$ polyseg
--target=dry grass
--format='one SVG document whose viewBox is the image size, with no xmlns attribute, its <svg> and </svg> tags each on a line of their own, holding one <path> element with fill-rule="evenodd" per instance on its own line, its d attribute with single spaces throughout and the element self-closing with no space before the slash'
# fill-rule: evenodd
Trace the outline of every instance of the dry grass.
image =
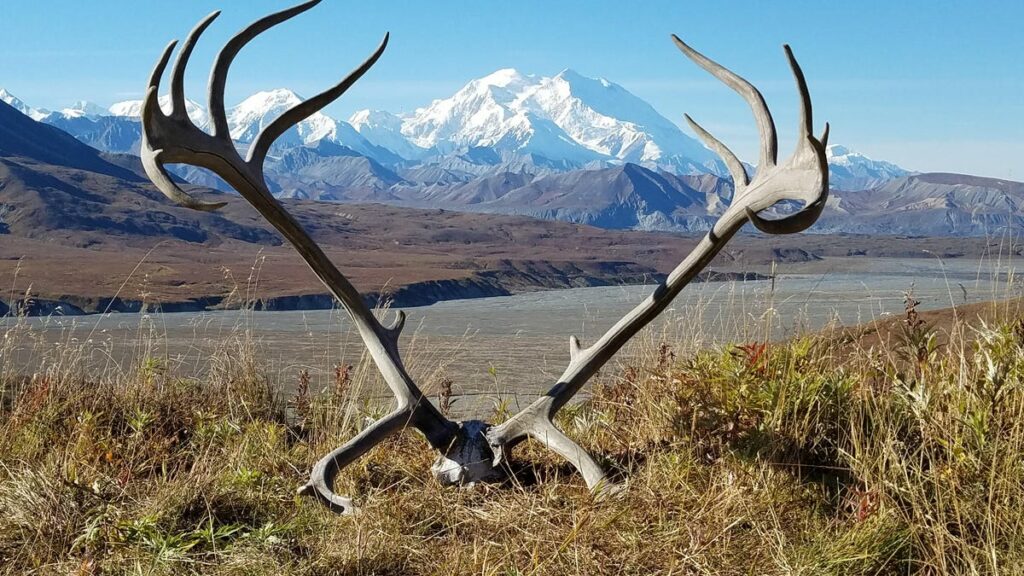
<svg viewBox="0 0 1024 576">
<path fill-rule="evenodd" d="M 387 409 L 355 401 L 375 377 L 367 364 L 339 368 L 333 383 L 321 392 L 300 384 L 297 396 L 283 399 L 257 362 L 246 333 L 231 336 L 201 379 L 181 379 L 144 355 L 136 368 L 85 381 L 77 372 L 72 346 L 48 358 L 47 369 L 28 379 L 11 374 L 2 354 L 26 335 L 24 325 L 7 328 L 0 349 L 0 574 L 1017 574 L 1024 570 L 1024 327 L 1008 314 L 980 326 L 953 325 L 946 341 L 909 312 L 891 339 L 866 349 L 847 339 L 816 335 L 771 345 L 757 342 L 693 352 L 647 337 L 635 362 L 603 377 L 588 402 L 563 410 L 561 426 L 629 482 L 623 497 L 600 503 L 589 495 L 577 474 L 556 457 L 529 442 L 514 455 L 524 469 L 513 483 L 452 489 L 438 486 L 429 476 L 430 453 L 412 432 L 388 441 L 341 475 L 341 491 L 358 497 L 364 508 L 354 517 L 336 517 L 314 502 L 293 496 L 314 461 Z"/>
</svg>

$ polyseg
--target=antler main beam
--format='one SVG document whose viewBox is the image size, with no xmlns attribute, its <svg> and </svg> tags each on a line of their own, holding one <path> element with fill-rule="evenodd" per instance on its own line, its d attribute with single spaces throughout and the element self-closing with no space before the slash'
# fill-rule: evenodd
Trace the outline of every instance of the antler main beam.
<svg viewBox="0 0 1024 576">
<path fill-rule="evenodd" d="M 498 463 L 508 448 L 528 437 L 534 438 L 569 460 L 582 474 L 591 490 L 607 485 L 606 475 L 594 459 L 555 427 L 553 421 L 556 414 L 604 364 L 608 362 L 636 333 L 658 316 L 699 272 L 704 269 L 748 220 L 764 233 L 785 234 L 803 231 L 815 222 L 823 209 L 828 195 L 828 173 L 824 147 L 829 127 L 820 141 L 811 134 L 809 128 L 812 124 L 811 101 L 803 74 L 788 45 L 784 49 L 795 78 L 800 96 L 801 110 L 796 150 L 782 165 L 778 165 L 776 129 L 769 110 L 762 95 L 752 84 L 698 52 L 674 35 L 672 39 L 685 55 L 742 96 L 752 109 L 760 133 L 760 163 L 754 180 L 749 180 L 741 162 L 725 145 L 687 116 L 687 120 L 704 142 L 722 158 L 734 181 L 734 191 L 732 203 L 698 245 L 652 294 L 618 322 L 590 347 L 582 348 L 576 336 L 570 338 L 571 361 L 553 388 L 546 394 L 508 421 L 489 430 L 487 436 Z M 801 201 L 804 205 L 798 212 L 778 220 L 764 219 L 760 213 L 785 200 Z"/>
<path fill-rule="evenodd" d="M 263 32 L 317 5 L 320 0 L 312 0 L 289 9 L 262 18 L 235 35 L 219 53 L 210 76 L 208 112 L 213 135 L 202 131 L 189 119 L 185 106 L 184 73 L 193 49 L 200 36 L 220 13 L 216 11 L 201 21 L 188 36 L 180 50 L 171 75 L 171 112 L 167 115 L 161 110 L 158 99 L 159 84 L 176 43 L 168 45 L 153 71 L 143 105 L 143 134 L 141 154 L 146 172 L 159 189 L 172 200 L 186 207 L 206 211 L 216 210 L 225 204 L 201 202 L 181 190 L 171 179 L 164 167 L 166 163 L 185 163 L 210 169 L 227 182 L 291 243 L 315 274 L 345 307 L 383 378 L 395 395 L 397 407 L 393 413 L 372 425 L 343 447 L 329 454 L 315 466 L 309 482 L 300 492 L 314 495 L 334 509 L 345 511 L 351 508 L 351 501 L 334 493 L 332 487 L 337 471 L 386 437 L 408 425 L 418 428 L 437 450 L 447 450 L 460 427 L 444 417 L 423 395 L 405 369 L 398 350 L 398 341 L 406 317 L 400 312 L 390 326 L 383 326 L 365 304 L 358 292 L 302 227 L 269 192 L 263 172 L 264 161 L 273 142 L 287 130 L 338 98 L 374 65 L 387 46 L 387 34 L 371 56 L 335 86 L 291 108 L 261 131 L 243 160 L 231 139 L 223 100 L 228 72 L 233 59 L 246 44 Z"/>
</svg>

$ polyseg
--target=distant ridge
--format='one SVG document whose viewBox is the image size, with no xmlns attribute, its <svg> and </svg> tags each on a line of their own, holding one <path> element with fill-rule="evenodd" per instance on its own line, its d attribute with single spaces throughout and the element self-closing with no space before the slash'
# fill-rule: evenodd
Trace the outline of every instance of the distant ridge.
<svg viewBox="0 0 1024 576">
<path fill-rule="evenodd" d="M 105 243 L 119 236 L 121 242 L 131 242 L 135 239 L 165 238 L 196 242 L 208 242 L 220 236 L 248 241 L 274 244 L 279 242 L 274 235 L 261 226 L 239 225 L 218 214 L 205 214 L 170 205 L 145 177 L 131 168 L 131 156 L 121 166 L 107 161 L 101 153 L 52 126 L 34 121 L 4 102 L 0 103 L 0 233 L 51 241 L 67 238 L 82 244 Z"/>
<path fill-rule="evenodd" d="M 57 128 L 35 121 L 4 102 L 0 102 L 0 157 L 18 157 L 32 160 L 46 164 L 53 164 L 95 172 L 131 181 L 140 181 L 141 177 L 137 174 L 112 164 L 103 159 L 99 151 L 81 142 L 69 134 Z"/>
</svg>

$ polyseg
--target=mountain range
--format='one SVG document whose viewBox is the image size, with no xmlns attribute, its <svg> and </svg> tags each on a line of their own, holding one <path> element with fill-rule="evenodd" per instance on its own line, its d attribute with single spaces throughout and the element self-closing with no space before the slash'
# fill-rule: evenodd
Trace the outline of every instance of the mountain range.
<svg viewBox="0 0 1024 576">
<path fill-rule="evenodd" d="M 615 228 L 692 232 L 705 230 L 728 203 L 732 187 L 718 158 L 648 104 L 617 84 L 565 70 L 550 78 L 505 69 L 472 81 L 451 96 L 405 114 L 366 110 L 356 112 L 346 122 L 318 113 L 301 122 L 278 140 L 267 163 L 268 184 L 278 197 L 345 202 L 363 202 L 537 217 Z M 1017 183 L 956 175 L 916 175 L 890 162 L 871 159 L 839 144 L 827 147 L 833 197 L 816 231 L 876 234 L 984 235 L 1006 226 L 1018 226 Z M 57 112 L 34 109 L 2 89 L 0 99 L 32 119 L 64 130 L 84 143 L 106 153 L 137 154 L 140 138 L 139 101 L 120 102 L 106 109 L 84 101 Z M 263 127 L 303 98 L 289 90 L 258 92 L 227 111 L 232 138 L 244 149 Z M 215 176 L 198 168 L 180 167 L 175 174 L 195 184 L 228 190 Z M 202 105 L 188 102 L 189 114 L 200 128 L 207 125 Z"/>
<path fill-rule="evenodd" d="M 603 168 L 631 163 L 656 171 L 680 175 L 711 174 L 723 176 L 727 173 L 718 157 L 643 100 L 609 80 L 588 78 L 568 68 L 552 77 L 523 74 L 513 69 L 504 69 L 471 81 L 449 98 L 436 100 L 410 113 L 399 114 L 378 110 L 359 110 L 343 121 L 317 112 L 280 138 L 274 151 L 278 156 L 297 146 L 315 147 L 324 141 L 343 146 L 386 167 L 413 184 L 424 185 L 465 182 L 481 176 L 517 172 L 539 175 L 583 169 Z M 33 118 L 62 128 L 85 142 L 106 152 L 137 153 L 140 136 L 138 121 L 142 101 L 122 101 L 105 109 L 85 101 L 55 112 L 32 108 L 6 91 L 0 90 L 0 99 Z M 232 138 L 242 146 L 249 144 L 263 126 L 303 99 L 292 91 L 281 89 L 255 93 L 227 112 Z M 894 164 L 872 160 L 839 146 L 834 152 L 832 182 L 837 189 L 862 189 L 909 173 Z M 188 101 L 189 116 L 201 127 L 206 126 L 206 114 L 199 103 Z"/>
</svg>

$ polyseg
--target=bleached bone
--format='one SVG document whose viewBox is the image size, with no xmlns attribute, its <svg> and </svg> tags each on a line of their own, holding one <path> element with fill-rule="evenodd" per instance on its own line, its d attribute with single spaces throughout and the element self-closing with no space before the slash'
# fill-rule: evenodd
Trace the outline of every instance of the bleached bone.
<svg viewBox="0 0 1024 576">
<path fill-rule="evenodd" d="M 810 226 L 820 214 L 827 197 L 827 167 L 823 151 L 828 129 L 820 142 L 811 135 L 811 105 L 804 78 L 788 46 L 784 47 L 800 91 L 802 112 L 797 150 L 783 165 L 776 165 L 776 131 L 765 102 L 754 86 L 672 37 L 686 55 L 745 97 L 752 108 L 761 133 L 761 159 L 757 175 L 750 182 L 737 156 L 688 117 L 688 121 L 708 146 L 721 156 L 736 183 L 732 203 L 697 247 L 646 300 L 629 313 L 593 345 L 583 350 L 575 336 L 570 339 L 571 362 L 556 385 L 545 395 L 499 427 L 475 420 L 453 422 L 444 417 L 424 396 L 405 369 L 397 347 L 405 316 L 400 311 L 391 325 L 381 325 L 355 289 L 292 216 L 274 199 L 266 184 L 263 165 L 272 143 L 290 128 L 334 101 L 374 65 L 388 44 L 387 34 L 372 55 L 334 87 L 293 107 L 262 130 L 243 159 L 231 139 L 223 100 L 229 66 L 240 50 L 259 34 L 317 5 L 321 0 L 312 0 L 258 20 L 230 39 L 216 58 L 209 82 L 208 111 L 212 135 L 198 129 L 186 114 L 183 75 L 196 40 L 220 13 L 216 11 L 196 25 L 181 47 L 171 75 L 172 111 L 165 115 L 158 103 L 158 88 L 176 42 L 166 47 L 151 76 L 143 107 L 142 160 L 147 173 L 157 187 L 173 201 L 195 210 L 213 211 L 225 204 L 200 202 L 180 189 L 171 179 L 163 164 L 184 163 L 209 169 L 225 180 L 289 241 L 313 271 L 348 311 L 374 362 L 397 401 L 393 411 L 317 462 L 306 485 L 299 489 L 339 512 L 352 512 L 352 500 L 333 492 L 333 482 L 339 471 L 391 435 L 412 425 L 440 455 L 431 469 L 440 482 L 452 484 L 498 479 L 505 475 L 503 463 L 510 449 L 527 437 L 533 437 L 571 462 L 581 472 L 589 488 L 610 487 L 602 466 L 554 425 L 554 416 L 605 363 L 641 328 L 652 321 L 748 220 L 764 232 L 776 234 L 799 232 Z M 805 204 L 800 211 L 779 220 L 767 220 L 758 214 L 781 201 L 798 200 Z"/>
</svg>

